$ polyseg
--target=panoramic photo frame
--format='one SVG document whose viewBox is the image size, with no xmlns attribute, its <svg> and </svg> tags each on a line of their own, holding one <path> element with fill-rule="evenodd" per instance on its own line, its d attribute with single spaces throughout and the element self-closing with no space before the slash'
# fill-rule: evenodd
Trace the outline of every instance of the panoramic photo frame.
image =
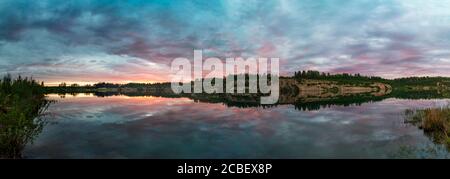
<svg viewBox="0 0 450 179">
<path fill-rule="evenodd" d="M 67 0 L 0 0 L 0 159 L 7 161 L 14 159 L 148 159 L 146 165 L 156 173 L 179 176 L 271 176 L 283 173 L 295 173 L 297 165 L 312 159 L 450 159 L 450 33 L 450 0 L 128 0 Z"/>
</svg>

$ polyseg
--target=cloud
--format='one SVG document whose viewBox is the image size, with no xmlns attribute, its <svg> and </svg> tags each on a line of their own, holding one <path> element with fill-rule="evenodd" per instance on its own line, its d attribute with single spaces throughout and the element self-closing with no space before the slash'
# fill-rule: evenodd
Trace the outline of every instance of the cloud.
<svg viewBox="0 0 450 179">
<path fill-rule="evenodd" d="M 2 0 L 0 4 L 0 71 L 33 75 L 47 81 L 84 81 L 88 78 L 94 81 L 108 80 L 115 81 L 161 81 L 168 80 L 167 70 L 163 69 L 176 57 L 185 57 L 192 58 L 193 49 L 204 49 L 205 56 L 228 57 L 277 57 L 281 59 L 281 70 L 285 75 L 297 70 L 311 69 L 333 72 L 359 73 L 393 78 L 412 75 L 450 75 L 446 59 L 450 58 L 447 47 L 450 42 L 450 24 L 446 23 L 450 19 L 449 0 L 412 0 L 407 2 L 398 0 L 350 0 L 346 1 L 324 0 L 306 0 L 254 1 L 250 0 L 210 1 L 184 1 L 180 0 L 162 1 L 96 1 L 88 0 L 68 1 L 46 0 L 39 1 L 23 0 Z"/>
</svg>

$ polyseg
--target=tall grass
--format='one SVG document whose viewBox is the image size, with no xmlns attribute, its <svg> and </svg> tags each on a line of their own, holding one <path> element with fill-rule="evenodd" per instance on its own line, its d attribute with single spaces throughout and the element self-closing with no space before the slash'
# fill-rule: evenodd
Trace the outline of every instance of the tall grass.
<svg viewBox="0 0 450 179">
<path fill-rule="evenodd" d="M 439 144 L 444 144 L 450 152 L 450 110 L 449 106 L 444 108 L 433 108 L 413 111 L 408 109 L 406 112 L 406 122 L 414 125 L 423 130 L 425 135 L 429 137 L 434 143 Z"/>
<path fill-rule="evenodd" d="M 41 131 L 44 125 L 43 119 L 41 118 L 51 101 L 46 100 L 43 87 L 36 81 L 30 78 L 25 78 L 19 77 L 14 79 L 9 75 L 7 75 L 0 80 L 0 158 L 22 158 L 22 152 L 27 143 L 31 142 Z"/>
</svg>

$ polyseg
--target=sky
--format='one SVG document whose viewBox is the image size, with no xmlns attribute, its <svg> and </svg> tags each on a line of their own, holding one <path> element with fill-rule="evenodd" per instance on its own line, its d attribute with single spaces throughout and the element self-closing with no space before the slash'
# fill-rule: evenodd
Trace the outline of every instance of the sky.
<svg viewBox="0 0 450 179">
<path fill-rule="evenodd" d="M 280 72 L 287 75 L 299 70 L 316 70 L 333 73 L 358 73 L 393 78 L 409 76 L 450 76 L 450 0 L 223 0 L 169 0 L 165 1 L 139 0 L 0 0 L 0 73 L 9 73 L 14 75 L 31 76 L 48 84 L 56 84 L 62 82 L 86 84 L 102 81 L 122 83 L 133 82 L 155 82 L 170 81 L 170 62 L 178 57 L 193 59 L 193 49 L 202 49 L 205 57 L 218 57 L 224 60 L 228 57 L 280 57 Z"/>
</svg>

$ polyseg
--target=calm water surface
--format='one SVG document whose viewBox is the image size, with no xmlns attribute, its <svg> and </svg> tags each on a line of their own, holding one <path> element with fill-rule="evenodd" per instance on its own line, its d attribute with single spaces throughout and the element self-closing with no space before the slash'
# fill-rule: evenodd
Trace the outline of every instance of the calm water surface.
<svg viewBox="0 0 450 179">
<path fill-rule="evenodd" d="M 34 142 L 25 147 L 24 158 L 443 158 L 449 156 L 445 147 L 434 144 L 417 127 L 404 123 L 405 110 L 447 106 L 449 100 L 412 100 L 388 99 L 379 102 L 365 103 L 359 106 L 333 106 L 312 111 L 298 111 L 291 105 L 284 105 L 271 108 L 246 108 L 228 107 L 222 104 L 199 103 L 187 98 L 137 97 L 118 96 L 101 97 L 80 94 L 63 98 L 51 94 L 48 98 L 59 101 L 50 106 L 47 125 Z"/>
</svg>

